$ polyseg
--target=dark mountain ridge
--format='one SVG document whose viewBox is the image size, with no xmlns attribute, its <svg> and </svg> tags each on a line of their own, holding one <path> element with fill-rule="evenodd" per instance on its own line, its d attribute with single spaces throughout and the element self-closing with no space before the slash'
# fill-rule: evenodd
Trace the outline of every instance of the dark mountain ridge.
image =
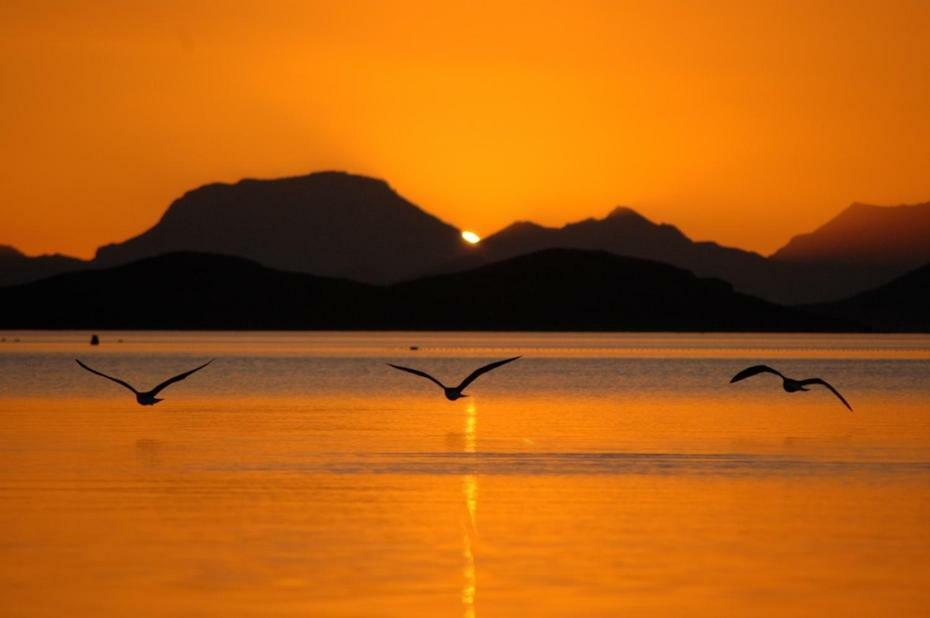
<svg viewBox="0 0 930 618">
<path fill-rule="evenodd" d="M 849 320 L 868 325 L 876 331 L 891 332 L 930 332 L 930 262 L 882 286 L 840 301 L 808 306 L 805 309 L 840 319 Z"/>
<path fill-rule="evenodd" d="M 424 264 L 437 263 L 450 259 L 464 249 L 459 231 L 422 210 L 397 194 L 384 181 L 340 172 L 321 172 L 303 176 L 272 180 L 243 180 L 234 184 L 210 184 L 187 193 L 173 203 L 154 227 L 127 241 L 102 247 L 98 250 L 94 265 L 111 266 L 170 252 L 193 251 L 245 257 L 272 268 L 352 279 L 363 282 L 385 283 L 415 276 L 421 272 Z"/>
<path fill-rule="evenodd" d="M 324 172 L 274 180 L 243 180 L 234 184 L 212 183 L 189 192 L 171 204 L 158 223 L 145 232 L 122 243 L 101 246 L 93 263 L 60 256 L 27 257 L 10 248 L 0 252 L 0 286 L 21 283 L 90 266 L 109 267 L 167 253 L 187 251 L 241 256 L 276 269 L 382 284 L 417 278 L 425 274 L 457 272 L 549 248 L 567 248 L 597 251 L 667 263 L 704 276 L 730 281 L 738 291 L 783 304 L 804 304 L 836 300 L 880 285 L 930 260 L 930 204 L 888 208 L 854 205 L 811 234 L 798 236 L 771 258 L 714 243 L 693 241 L 673 225 L 656 223 L 629 208 L 619 206 L 602 219 L 589 218 L 554 229 L 529 222 L 516 222 L 473 247 L 464 245 L 458 231 L 404 199 L 381 180 L 339 172 Z"/>
<path fill-rule="evenodd" d="M 467 256 L 442 265 L 438 272 L 454 272 L 547 248 L 566 248 L 609 251 L 614 254 L 663 262 L 689 270 L 700 276 L 720 278 L 732 283 L 737 290 L 775 302 L 793 304 L 840 297 L 867 286 L 872 280 L 859 284 L 862 268 L 842 265 L 805 265 L 801 267 L 791 264 L 775 263 L 756 253 L 723 246 L 713 242 L 694 242 L 673 225 L 655 223 L 630 208 L 619 207 L 602 219 L 591 218 L 557 228 L 550 228 L 527 222 L 518 222 L 486 238 Z"/>
<path fill-rule="evenodd" d="M 375 288 L 355 282 L 270 269 L 245 258 L 179 251 L 105 269 L 97 268 L 57 275 L 40 281 L 0 289 L 0 301 L 5 307 L 0 319 L 8 328 L 53 329 L 177 329 L 350 328 L 356 324 L 350 318 L 355 302 L 369 301 Z"/>
<path fill-rule="evenodd" d="M 556 249 L 525 255 L 465 272 L 431 277 L 390 286 L 378 286 L 271 269 L 242 258 L 192 253 L 167 254 L 116 267 L 63 274 L 37 282 L 0 289 L 0 327 L 38 329 L 332 329 L 447 330 L 823 331 L 856 330 L 856 325 L 780 306 L 737 293 L 724 281 L 703 279 L 673 266 L 598 252 Z"/>
<path fill-rule="evenodd" d="M 835 217 L 811 233 L 796 236 L 771 256 L 773 261 L 807 264 L 835 264 L 860 266 L 883 269 L 901 274 L 930 261 L 930 203 L 885 207 L 854 203 Z"/>
<path fill-rule="evenodd" d="M 79 259 L 59 254 L 35 256 L 27 256 L 14 247 L 6 245 L 0 245 L 0 286 L 7 286 L 45 278 L 59 273 L 72 271 L 87 267 L 89 263 Z"/>
<path fill-rule="evenodd" d="M 734 292 L 731 284 L 718 279 L 700 278 L 688 271 L 655 261 L 619 256 L 608 252 L 571 249 L 545 249 L 462 272 L 433 276 L 392 286 L 391 295 L 404 307 L 410 323 L 429 329 L 446 328 L 446 324 L 460 319 L 464 309 L 471 327 L 479 329 L 597 331 L 625 330 L 638 331 L 768 331 L 842 330 L 857 327 L 843 322 L 819 322 L 803 312 L 798 313 L 754 297 Z"/>
</svg>

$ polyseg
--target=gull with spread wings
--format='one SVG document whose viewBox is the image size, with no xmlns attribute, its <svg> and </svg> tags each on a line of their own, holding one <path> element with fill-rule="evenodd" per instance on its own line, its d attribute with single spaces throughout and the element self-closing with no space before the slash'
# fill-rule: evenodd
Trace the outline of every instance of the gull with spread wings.
<svg viewBox="0 0 930 618">
<path fill-rule="evenodd" d="M 159 384 L 151 390 L 144 392 L 140 392 L 128 383 L 120 379 L 108 375 L 94 369 L 86 365 L 79 360 L 75 359 L 78 364 L 87 371 L 110 380 L 130 390 L 135 394 L 137 402 L 141 405 L 153 405 L 163 400 L 157 397 L 157 394 L 169 385 L 183 380 L 192 374 L 212 363 L 213 359 L 193 369 L 177 375 L 166 380 Z"/>
<path fill-rule="evenodd" d="M 518 359 L 522 357 L 517 356 L 488 364 L 477 369 L 469 375 L 456 387 L 448 387 L 432 376 L 422 371 L 388 363 L 390 367 L 416 375 L 428 379 L 436 384 L 443 389 L 445 396 L 448 400 L 453 401 L 463 397 L 468 397 L 462 391 L 476 379 L 483 374 L 503 365 Z"/>
<path fill-rule="evenodd" d="M 766 365 L 756 365 L 747 368 L 739 372 L 731 379 L 730 384 L 762 373 L 772 373 L 782 378 L 784 391 L 791 393 L 801 391 L 808 391 L 807 385 L 820 385 L 829 389 L 851 412 L 852 409 L 850 405 L 842 395 L 831 385 L 825 381 L 819 378 L 813 378 L 801 380 L 796 380 L 785 376 L 778 371 Z"/>
</svg>

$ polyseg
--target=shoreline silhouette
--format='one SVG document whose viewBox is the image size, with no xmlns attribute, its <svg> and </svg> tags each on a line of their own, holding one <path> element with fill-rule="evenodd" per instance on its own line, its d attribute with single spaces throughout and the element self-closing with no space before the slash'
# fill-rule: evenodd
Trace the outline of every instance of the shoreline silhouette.
<svg viewBox="0 0 930 618">
<path fill-rule="evenodd" d="M 0 329 L 87 329 L 93 331 L 121 329 L 238 330 L 418 330 L 716 332 L 864 332 L 869 327 L 858 322 L 779 305 L 738 293 L 725 281 L 698 277 L 685 270 L 652 261 L 617 256 L 606 252 L 550 249 L 462 272 L 423 278 L 390 286 L 374 286 L 349 281 L 270 269 L 245 259 L 217 255 L 182 253 L 165 255 L 114 268 L 71 273 L 20 286 L 0 288 Z"/>
</svg>

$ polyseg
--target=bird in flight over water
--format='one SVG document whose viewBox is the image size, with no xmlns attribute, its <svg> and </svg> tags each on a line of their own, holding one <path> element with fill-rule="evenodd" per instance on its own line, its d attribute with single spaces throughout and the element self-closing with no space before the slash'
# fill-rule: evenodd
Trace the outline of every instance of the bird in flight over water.
<svg viewBox="0 0 930 618">
<path fill-rule="evenodd" d="M 443 389 L 445 396 L 448 400 L 453 401 L 463 397 L 468 397 L 462 391 L 481 375 L 503 365 L 518 359 L 522 357 L 517 356 L 488 364 L 477 369 L 469 375 L 456 387 L 448 387 L 432 376 L 422 371 L 388 363 L 390 367 L 429 379 Z"/>
<path fill-rule="evenodd" d="M 782 378 L 784 390 L 789 393 L 801 391 L 808 391 L 807 385 L 821 385 L 829 389 L 851 412 L 852 409 L 850 405 L 842 395 L 831 385 L 825 381 L 819 378 L 813 378 L 801 380 L 796 380 L 785 376 L 778 371 L 765 365 L 756 365 L 747 368 L 739 372 L 731 379 L 730 384 L 762 373 L 772 373 Z"/>
<path fill-rule="evenodd" d="M 75 359 L 78 364 L 87 371 L 110 380 L 130 390 L 135 394 L 137 402 L 141 405 L 153 405 L 163 400 L 157 397 L 158 393 L 171 384 L 181 381 L 213 362 L 213 359 L 193 369 L 177 375 L 164 381 L 149 391 L 141 392 L 137 390 L 127 382 L 105 374 L 86 365 L 79 360 Z"/>
</svg>

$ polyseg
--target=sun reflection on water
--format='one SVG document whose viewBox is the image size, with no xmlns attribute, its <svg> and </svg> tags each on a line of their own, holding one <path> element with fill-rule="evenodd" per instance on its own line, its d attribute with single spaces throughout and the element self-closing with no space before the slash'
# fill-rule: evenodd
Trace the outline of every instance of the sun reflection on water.
<svg viewBox="0 0 930 618">
<path fill-rule="evenodd" d="M 475 618 L 476 614 L 475 602 L 476 594 L 476 571 L 474 549 L 474 544 L 476 533 L 476 516 L 478 492 L 478 483 L 477 476 L 473 474 L 463 475 L 463 492 L 465 508 L 465 520 L 463 526 L 463 556 L 464 560 L 463 573 L 464 578 L 461 597 L 464 610 L 464 618 Z M 464 453 L 476 453 L 476 405 L 472 402 L 467 403 L 464 431 Z"/>
</svg>

